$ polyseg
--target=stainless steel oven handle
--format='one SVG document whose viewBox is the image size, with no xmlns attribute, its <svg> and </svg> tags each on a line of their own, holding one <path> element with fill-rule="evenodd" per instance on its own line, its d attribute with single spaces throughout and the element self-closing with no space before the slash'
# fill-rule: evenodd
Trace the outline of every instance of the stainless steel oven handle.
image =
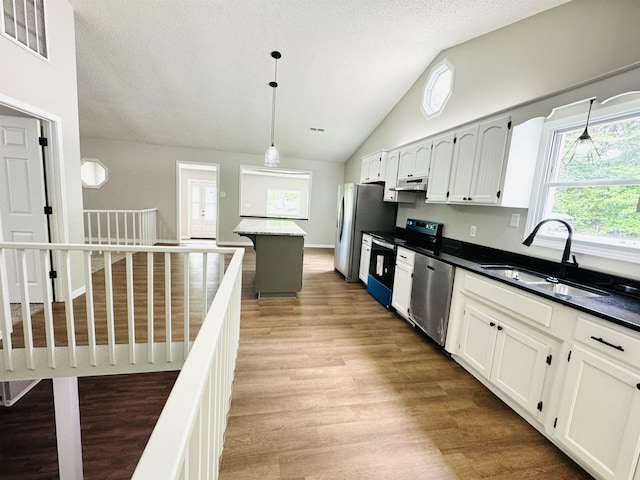
<svg viewBox="0 0 640 480">
<path fill-rule="evenodd" d="M 396 246 L 395 245 L 379 239 L 378 239 L 374 237 L 372 239 L 372 243 L 386 248 L 390 250 L 395 250 Z"/>
</svg>

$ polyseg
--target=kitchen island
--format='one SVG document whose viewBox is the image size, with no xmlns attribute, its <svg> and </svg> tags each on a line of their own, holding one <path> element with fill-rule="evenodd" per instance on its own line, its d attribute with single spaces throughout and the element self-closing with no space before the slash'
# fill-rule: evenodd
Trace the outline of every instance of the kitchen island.
<svg viewBox="0 0 640 480">
<path fill-rule="evenodd" d="M 294 222 L 289 220 L 257 219 L 244 219 L 234 228 L 234 233 L 251 238 L 256 254 L 255 292 L 259 298 L 268 297 L 295 297 L 302 287 L 302 276 L 304 237 L 307 233 Z"/>
</svg>

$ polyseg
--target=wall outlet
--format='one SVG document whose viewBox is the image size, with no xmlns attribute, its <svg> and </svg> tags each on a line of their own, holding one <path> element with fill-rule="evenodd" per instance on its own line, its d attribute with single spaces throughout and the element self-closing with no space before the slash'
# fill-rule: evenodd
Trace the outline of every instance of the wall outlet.
<svg viewBox="0 0 640 480">
<path fill-rule="evenodd" d="M 471 237 L 475 237 L 476 235 L 476 226 L 471 226 L 470 229 L 469 236 Z"/>
<path fill-rule="evenodd" d="M 222 198 L 226 197 L 226 192 L 222 191 L 220 193 L 220 197 L 222 197 Z"/>
<path fill-rule="evenodd" d="M 519 225 L 520 218 L 520 214 L 516 213 L 514 213 L 511 215 L 510 226 L 514 227 L 518 227 Z"/>
</svg>

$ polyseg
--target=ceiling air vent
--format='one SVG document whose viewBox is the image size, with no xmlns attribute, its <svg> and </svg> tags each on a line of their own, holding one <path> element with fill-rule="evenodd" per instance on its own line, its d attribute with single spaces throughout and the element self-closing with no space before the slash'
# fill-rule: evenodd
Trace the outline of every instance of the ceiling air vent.
<svg viewBox="0 0 640 480">
<path fill-rule="evenodd" d="M 321 133 L 325 131 L 325 129 L 324 128 L 314 127 L 309 127 L 308 131 L 309 130 L 311 132 Z"/>
</svg>

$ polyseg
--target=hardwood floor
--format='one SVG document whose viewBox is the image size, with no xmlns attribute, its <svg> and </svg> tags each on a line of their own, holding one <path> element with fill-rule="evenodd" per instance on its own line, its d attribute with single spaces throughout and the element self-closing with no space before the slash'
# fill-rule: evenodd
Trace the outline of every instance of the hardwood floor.
<svg viewBox="0 0 640 480">
<path fill-rule="evenodd" d="M 456 364 L 395 314 L 387 311 L 370 296 L 361 284 L 347 284 L 333 269 L 332 250 L 305 249 L 303 291 L 294 299 L 256 299 L 253 288 L 255 254 L 248 248 L 243 267 L 243 298 L 240 348 L 220 480 L 416 479 L 586 479 L 591 478 Z M 126 479 L 131 475 L 176 377 L 174 372 L 80 379 L 83 454 L 86 479 Z M 13 407 L 0 410 L 0 479 L 57 479 L 51 383 L 46 380 Z"/>
<path fill-rule="evenodd" d="M 347 284 L 333 269 L 332 250 L 305 249 L 303 291 L 294 299 L 253 299 L 249 268 L 245 268 L 247 290 L 243 298 L 240 349 L 221 470 L 220 480 L 279 479 L 466 479 L 589 479 L 588 475 L 434 345 L 395 314 L 387 311 L 370 296 L 361 284 Z M 252 256 L 249 251 L 244 264 L 251 266 Z"/>
</svg>

